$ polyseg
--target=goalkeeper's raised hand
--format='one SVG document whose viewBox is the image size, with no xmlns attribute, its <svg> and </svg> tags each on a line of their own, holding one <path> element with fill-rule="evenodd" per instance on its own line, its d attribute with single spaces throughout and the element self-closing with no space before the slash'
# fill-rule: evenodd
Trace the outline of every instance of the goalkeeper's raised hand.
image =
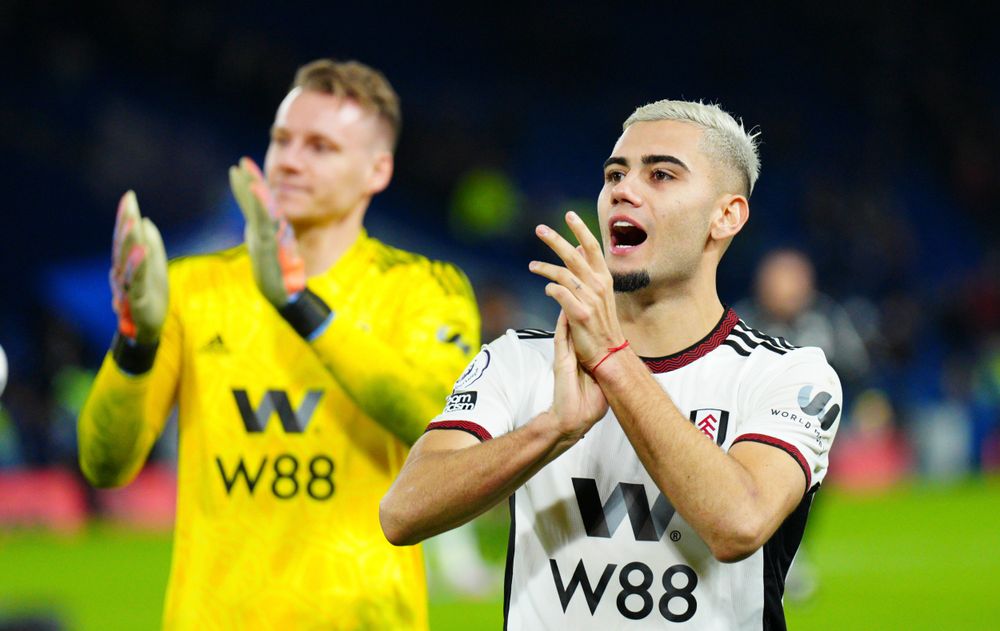
<svg viewBox="0 0 1000 631">
<path fill-rule="evenodd" d="M 230 167 L 229 174 L 232 191 L 246 220 L 245 236 L 256 284 L 266 299 L 279 310 L 284 307 L 305 288 L 306 283 L 304 262 L 298 253 L 293 230 L 275 206 L 273 198 L 260 170 L 250 158 L 243 157 L 238 166 Z"/>
<path fill-rule="evenodd" d="M 229 173 L 232 190 L 246 220 L 245 237 L 256 284 L 264 296 L 301 337 L 310 342 L 323 332 L 334 315 L 322 299 L 307 288 L 304 262 L 298 252 L 294 232 L 275 204 L 261 171 L 251 159 L 243 157 L 238 166 L 231 167 Z"/>
<path fill-rule="evenodd" d="M 118 317 L 118 334 L 134 344 L 152 345 L 157 342 L 166 317 L 168 298 L 167 266 L 164 245 L 158 229 L 148 218 L 141 217 L 135 193 L 128 190 L 119 202 L 113 241 L 112 264 L 110 279 L 113 296 L 113 308 Z"/>
</svg>

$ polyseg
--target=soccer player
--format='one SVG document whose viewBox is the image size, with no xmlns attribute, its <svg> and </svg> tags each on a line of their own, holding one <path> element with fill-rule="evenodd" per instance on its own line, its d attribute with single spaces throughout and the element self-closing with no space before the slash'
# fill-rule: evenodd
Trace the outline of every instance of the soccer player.
<svg viewBox="0 0 1000 631">
<path fill-rule="evenodd" d="M 581 245 L 575 249 L 554 230 L 541 224 L 535 231 L 566 266 L 531 261 L 530 270 L 550 280 L 545 292 L 562 306 L 554 334 L 535 330 L 510 331 L 483 349 L 459 378 L 445 408 L 414 447 L 396 482 L 381 503 L 381 525 L 392 543 L 411 544 L 465 522 L 509 496 L 511 521 L 504 611 L 507 629 L 630 629 L 651 628 L 738 629 L 785 628 L 781 599 L 785 573 L 801 538 L 811 500 L 824 476 L 841 406 L 840 382 L 818 348 L 798 348 L 746 326 L 717 296 L 716 271 L 722 255 L 749 218 L 748 199 L 760 170 L 755 138 L 717 105 L 661 100 L 634 111 L 604 166 L 604 184 L 598 202 L 603 248 L 574 212 L 566 221 Z"/>
<path fill-rule="evenodd" d="M 412 445 L 448 394 L 449 387 L 478 346 L 479 317 L 467 278 L 456 267 L 384 245 L 366 234 L 362 221 L 371 198 L 389 184 L 400 117 L 397 95 L 379 72 L 359 63 L 321 60 L 302 66 L 275 116 L 263 174 L 247 158 L 229 172 L 232 189 L 247 219 L 246 246 L 166 263 L 159 234 L 149 219 L 141 219 L 134 194 L 126 193 L 119 207 L 111 277 L 119 328 L 79 421 L 80 464 L 89 480 L 99 487 L 125 485 L 138 473 L 175 402 L 179 413 L 178 502 L 172 567 L 163 620 L 167 629 L 426 629 L 428 625 L 423 561 L 419 550 L 391 547 L 378 528 L 377 507 Z"/>
</svg>

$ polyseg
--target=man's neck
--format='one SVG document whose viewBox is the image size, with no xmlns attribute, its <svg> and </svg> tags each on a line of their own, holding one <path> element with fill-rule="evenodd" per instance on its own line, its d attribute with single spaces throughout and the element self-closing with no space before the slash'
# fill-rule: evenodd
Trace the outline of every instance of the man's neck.
<svg viewBox="0 0 1000 631">
<path fill-rule="evenodd" d="M 709 333 L 722 317 L 724 309 L 715 289 L 715 279 L 713 274 L 711 279 L 695 279 L 679 284 L 661 288 L 652 287 L 635 292 L 616 294 L 616 305 L 623 332 L 636 353 L 645 357 L 662 357 L 679 352 L 695 344 Z"/>
<path fill-rule="evenodd" d="M 345 217 L 323 223 L 313 223 L 294 226 L 298 250 L 304 262 L 307 277 L 311 277 L 324 273 L 354 244 L 362 230 L 363 213 L 352 213 Z"/>
</svg>

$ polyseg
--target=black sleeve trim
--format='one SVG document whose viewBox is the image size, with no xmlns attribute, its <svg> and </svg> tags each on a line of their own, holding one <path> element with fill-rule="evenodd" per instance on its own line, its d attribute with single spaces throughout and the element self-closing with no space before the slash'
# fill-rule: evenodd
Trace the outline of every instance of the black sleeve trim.
<svg viewBox="0 0 1000 631">
<path fill-rule="evenodd" d="M 280 314 L 300 336 L 307 340 L 311 340 L 315 333 L 329 321 L 332 311 L 322 299 L 306 287 L 294 300 L 290 301 L 284 306 L 278 309 Z"/>
<path fill-rule="evenodd" d="M 147 344 L 132 340 L 116 332 L 112 342 L 111 349 L 112 357 L 119 368 L 126 373 L 135 376 L 146 373 L 152 368 L 158 347 L 159 341 Z"/>
</svg>

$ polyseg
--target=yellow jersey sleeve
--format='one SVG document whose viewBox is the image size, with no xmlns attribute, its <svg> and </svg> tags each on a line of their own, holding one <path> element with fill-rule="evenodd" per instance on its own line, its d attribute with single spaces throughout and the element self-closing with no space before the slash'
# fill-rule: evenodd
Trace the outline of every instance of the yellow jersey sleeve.
<svg viewBox="0 0 1000 631">
<path fill-rule="evenodd" d="M 87 479 L 96 486 L 122 486 L 133 480 L 145 462 L 151 448 L 162 431 L 175 397 L 180 367 L 181 323 L 174 305 L 171 300 L 152 368 L 142 375 L 130 375 L 119 368 L 109 352 L 105 357 L 78 420 L 78 442 L 80 467 Z M 171 264 L 169 285 L 175 285 L 173 268 Z"/>
<path fill-rule="evenodd" d="M 329 306 L 335 311 L 330 325 L 310 344 L 320 360 L 358 405 L 373 419 L 409 445 L 421 435 L 430 419 L 439 412 L 454 380 L 478 349 L 480 321 L 474 295 L 467 277 L 455 265 L 421 258 L 394 267 L 376 281 L 382 284 L 380 292 L 397 296 L 401 305 L 399 314 L 386 313 L 385 317 L 392 318 L 397 328 L 392 343 L 372 333 L 373 326 L 352 309 L 350 304 L 338 305 L 335 295 Z"/>
</svg>

